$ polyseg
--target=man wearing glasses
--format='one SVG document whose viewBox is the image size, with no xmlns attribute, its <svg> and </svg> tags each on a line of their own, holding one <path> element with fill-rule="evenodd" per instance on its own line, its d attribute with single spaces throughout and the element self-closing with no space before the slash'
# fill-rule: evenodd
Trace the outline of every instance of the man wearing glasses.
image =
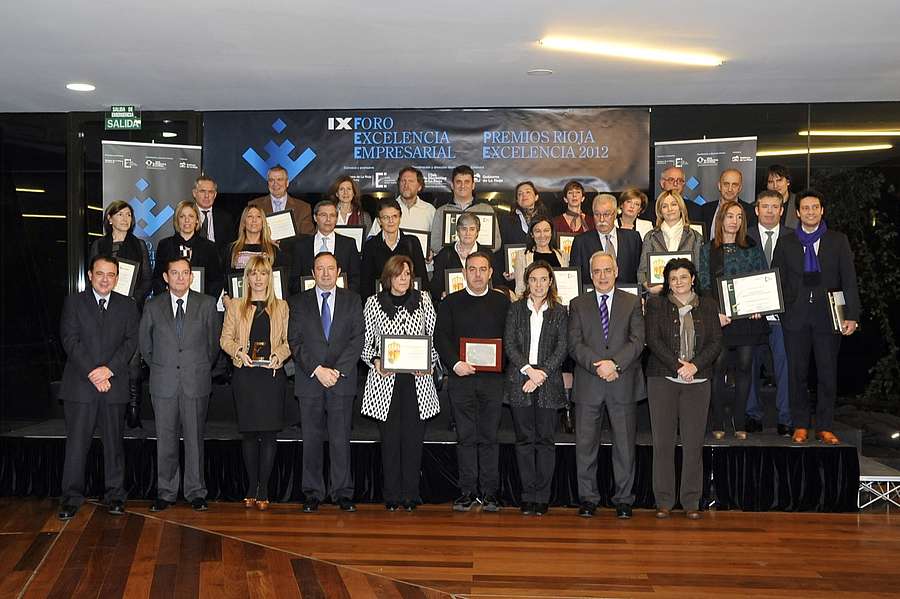
<svg viewBox="0 0 900 599">
<path fill-rule="evenodd" d="M 661 191 L 676 191 L 683 199 L 688 211 L 688 215 L 691 221 L 700 222 L 700 206 L 688 198 L 685 194 L 686 176 L 682 168 L 675 166 L 670 166 L 663 171 L 660 177 L 659 183 Z M 645 212 L 651 221 L 655 222 L 655 215 L 652 201 L 650 202 Z"/>
<path fill-rule="evenodd" d="M 593 212 L 595 231 L 588 231 L 576 237 L 570 255 L 570 266 L 580 268 L 582 284 L 591 281 L 590 257 L 597 251 L 603 251 L 614 257 L 618 265 L 618 282 L 626 284 L 637 284 L 637 271 L 642 245 L 641 237 L 635 230 L 616 228 L 617 201 L 615 197 L 609 194 L 598 194 L 593 201 Z"/>
<path fill-rule="evenodd" d="M 385 265 L 389 258 L 396 255 L 406 255 L 412 260 L 414 268 L 413 280 L 418 277 L 425 281 L 427 276 L 424 257 L 418 239 L 400 232 L 401 208 L 396 199 L 386 199 L 379 204 L 377 217 L 382 233 L 370 237 L 363 246 L 360 285 L 360 294 L 364 300 L 376 292 L 375 283 L 380 278 Z"/>
</svg>

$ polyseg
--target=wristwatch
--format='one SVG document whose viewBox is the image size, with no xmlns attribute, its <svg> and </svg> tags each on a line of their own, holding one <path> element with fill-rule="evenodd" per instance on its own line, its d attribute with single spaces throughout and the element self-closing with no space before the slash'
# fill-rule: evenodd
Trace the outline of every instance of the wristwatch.
<svg viewBox="0 0 900 599">
<path fill-rule="evenodd" d="M 618 363 L 613 360 L 611 360 L 614 365 L 616 373 L 617 373 L 621 374 L 622 370 Z"/>
</svg>

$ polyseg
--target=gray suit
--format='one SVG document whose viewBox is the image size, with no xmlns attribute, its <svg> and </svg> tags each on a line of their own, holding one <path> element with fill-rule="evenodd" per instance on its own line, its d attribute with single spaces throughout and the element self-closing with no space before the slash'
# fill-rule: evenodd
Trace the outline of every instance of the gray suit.
<svg viewBox="0 0 900 599">
<path fill-rule="evenodd" d="M 203 472 L 203 441 L 208 400 L 211 389 L 211 369 L 218 355 L 221 321 L 216 310 L 216 302 L 212 297 L 189 291 L 181 339 L 177 334 L 170 292 L 166 292 L 154 298 L 146 304 L 140 324 L 139 336 L 141 353 L 150 367 L 150 392 L 155 414 L 157 437 L 157 468 L 158 498 L 173 502 L 177 499 L 180 478 L 178 436 L 180 425 L 185 448 L 184 496 L 189 501 L 207 496 Z"/>
<path fill-rule="evenodd" d="M 614 290 L 612 297 L 612 304 L 609 316 L 609 339 L 605 339 L 599 311 L 597 295 L 594 291 L 581 295 L 569 304 L 569 350 L 576 363 L 574 374 L 573 400 L 576 406 L 576 459 L 580 501 L 598 504 L 600 499 L 597 478 L 597 454 L 600 442 L 600 419 L 604 404 L 608 412 L 613 434 L 613 466 L 616 489 L 613 498 L 615 504 L 633 504 L 634 498 L 632 491 L 635 467 L 635 406 L 637 401 L 646 396 L 640 359 L 644 346 L 645 331 L 640 298 L 620 290 Z M 608 382 L 597 376 L 594 363 L 606 359 L 612 360 L 622 369 L 616 381 Z"/>
</svg>

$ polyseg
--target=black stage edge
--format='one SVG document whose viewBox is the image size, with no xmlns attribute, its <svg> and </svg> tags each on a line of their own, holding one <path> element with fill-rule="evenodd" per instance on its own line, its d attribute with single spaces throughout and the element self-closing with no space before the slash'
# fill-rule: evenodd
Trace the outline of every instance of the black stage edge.
<svg viewBox="0 0 900 599">
<path fill-rule="evenodd" d="M 704 452 L 704 504 L 719 509 L 740 509 L 746 511 L 855 512 L 860 471 L 856 446 L 827 447 L 814 441 L 804 446 L 792 446 L 789 438 L 763 433 L 744 441 L 709 442 Z M 65 450 L 64 427 L 59 419 L 15 430 L 0 436 L 0 496 L 58 496 Z M 238 437 L 232 423 L 210 423 L 208 427 L 205 455 L 206 479 L 210 500 L 238 501 L 244 497 L 246 482 Z M 421 492 L 425 503 L 451 502 L 457 495 L 455 443 L 442 440 L 454 435 L 444 430 L 432 432 L 423 452 Z M 151 499 L 155 497 L 155 444 L 151 422 L 144 421 L 149 430 L 131 430 L 125 441 L 126 461 L 126 485 L 131 499 Z M 291 427 L 279 436 L 278 453 L 270 486 L 270 497 L 281 502 L 302 502 L 301 477 L 303 448 L 298 429 Z M 357 502 L 380 502 L 381 496 L 380 444 L 355 429 L 352 453 Z M 552 499 L 555 506 L 576 506 L 578 501 L 574 448 L 570 435 L 559 434 Z M 646 431 L 638 434 L 635 492 L 635 507 L 654 508 L 652 489 L 652 451 Z M 520 493 L 514 447 L 509 431 L 502 429 L 500 458 L 501 496 L 504 505 L 517 506 Z M 611 506 L 612 478 L 611 450 L 605 430 L 599 458 L 598 476 L 604 505 Z M 86 487 L 90 496 L 103 495 L 102 448 L 96 438 L 90 453 Z"/>
</svg>

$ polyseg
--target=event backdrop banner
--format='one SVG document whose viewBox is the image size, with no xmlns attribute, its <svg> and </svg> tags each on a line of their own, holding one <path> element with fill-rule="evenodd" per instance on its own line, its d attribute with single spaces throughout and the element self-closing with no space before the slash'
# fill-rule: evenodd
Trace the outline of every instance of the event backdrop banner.
<svg viewBox="0 0 900 599">
<path fill-rule="evenodd" d="M 685 200 L 690 199 L 699 204 L 718 201 L 719 195 L 717 184 L 721 172 L 727 169 L 736 169 L 742 173 L 743 188 L 739 196 L 744 202 L 751 203 L 755 202 L 755 178 L 757 137 L 742 137 L 659 142 L 655 142 L 655 180 L 659 182 L 662 172 L 673 165 L 682 168 L 685 174 Z"/>
<path fill-rule="evenodd" d="M 425 177 L 427 191 L 448 191 L 450 173 L 455 166 L 468 163 L 475 171 L 477 190 L 511 190 L 519 181 L 532 180 L 540 189 L 559 190 L 571 179 L 577 179 L 593 190 L 616 191 L 632 186 L 647 188 L 649 167 L 649 113 L 647 109 L 579 108 L 575 109 L 443 109 L 413 110 L 314 110 L 250 112 L 208 112 L 204 114 L 204 172 L 217 180 L 219 192 L 234 193 L 265 192 L 267 169 L 279 165 L 287 169 L 291 190 L 299 192 L 325 192 L 338 176 L 350 175 L 364 192 L 393 191 L 399 169 L 409 164 L 419 168 Z"/>
<path fill-rule="evenodd" d="M 191 199 L 191 192 L 195 179 L 200 174 L 201 146 L 138 143 L 134 142 L 102 141 L 103 164 L 102 169 L 103 201 L 104 210 L 112 201 L 121 200 L 128 202 L 133 209 L 135 220 L 134 234 L 149 243 L 151 264 L 155 255 L 154 250 L 160 240 L 173 234 L 172 220 L 176 206 L 181 200 Z"/>
</svg>

